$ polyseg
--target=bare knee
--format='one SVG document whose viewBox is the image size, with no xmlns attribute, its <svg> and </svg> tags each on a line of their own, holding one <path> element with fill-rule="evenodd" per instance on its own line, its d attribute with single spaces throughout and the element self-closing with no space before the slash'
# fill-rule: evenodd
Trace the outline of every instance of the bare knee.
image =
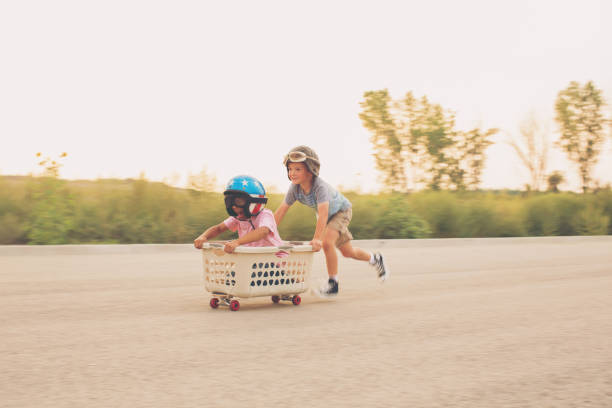
<svg viewBox="0 0 612 408">
<path fill-rule="evenodd" d="M 323 240 L 322 245 L 324 251 L 329 251 L 334 249 L 334 244 L 332 241 L 328 240 Z"/>
<path fill-rule="evenodd" d="M 355 258 L 355 254 L 353 248 L 351 247 L 341 247 L 340 250 L 341 253 L 344 257 L 349 258 Z"/>
</svg>

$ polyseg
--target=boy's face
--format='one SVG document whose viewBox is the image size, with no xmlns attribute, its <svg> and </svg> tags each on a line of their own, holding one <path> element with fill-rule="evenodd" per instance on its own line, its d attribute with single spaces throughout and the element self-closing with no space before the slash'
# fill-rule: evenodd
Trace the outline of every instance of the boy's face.
<svg viewBox="0 0 612 408">
<path fill-rule="evenodd" d="M 242 207 L 232 206 L 232 208 L 236 214 L 236 218 L 237 218 L 240 220 L 247 220 L 247 218 L 245 214 L 244 215 L 244 210 Z"/>
<path fill-rule="evenodd" d="M 288 163 L 288 174 L 290 179 L 293 184 L 302 184 L 305 182 L 311 181 L 313 176 L 308 169 L 305 163 L 297 162 L 299 163 L 293 162 Z"/>
<path fill-rule="evenodd" d="M 248 219 L 245 214 L 244 207 L 245 207 L 247 203 L 247 199 L 244 197 L 240 196 L 236 196 L 232 198 L 233 202 L 232 208 L 233 210 L 236 214 L 236 218 L 240 219 L 241 220 L 246 220 Z"/>
</svg>

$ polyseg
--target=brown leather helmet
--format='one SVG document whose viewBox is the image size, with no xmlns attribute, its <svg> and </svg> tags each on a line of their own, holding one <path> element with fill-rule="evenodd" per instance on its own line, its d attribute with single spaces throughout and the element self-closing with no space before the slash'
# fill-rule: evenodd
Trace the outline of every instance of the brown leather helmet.
<svg viewBox="0 0 612 408">
<path fill-rule="evenodd" d="M 297 163 L 301 162 L 305 164 L 309 171 L 315 176 L 319 176 L 320 163 L 319 158 L 315 151 L 308 146 L 300 145 L 290 150 L 290 152 L 285 156 L 283 164 L 288 168 L 288 164 L 292 162 Z"/>
</svg>

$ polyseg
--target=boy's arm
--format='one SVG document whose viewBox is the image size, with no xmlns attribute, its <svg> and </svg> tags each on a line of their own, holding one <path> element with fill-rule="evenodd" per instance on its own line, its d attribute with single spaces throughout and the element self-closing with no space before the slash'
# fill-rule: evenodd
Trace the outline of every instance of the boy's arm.
<svg viewBox="0 0 612 408">
<path fill-rule="evenodd" d="M 241 245 L 257 241 L 262 239 L 266 237 L 270 233 L 270 229 L 267 227 L 258 227 L 257 229 L 249 231 L 249 232 L 235 240 L 226 243 L 224 247 L 225 252 L 229 253 L 234 252 L 235 248 Z"/>
<path fill-rule="evenodd" d="M 209 228 L 194 240 L 194 246 L 199 249 L 201 249 L 203 244 L 204 243 L 209 240 L 228 230 L 228 228 L 223 222 Z"/>
<path fill-rule="evenodd" d="M 284 217 L 290 207 L 284 200 L 279 207 L 276 210 L 274 214 L 275 221 L 277 225 L 278 226 Z"/>
<path fill-rule="evenodd" d="M 314 235 L 312 239 L 310 244 L 312 245 L 314 251 L 320 250 L 322 246 L 322 239 L 327 223 L 329 211 L 329 202 L 324 202 L 317 205 L 318 214 L 317 222 Z"/>
</svg>

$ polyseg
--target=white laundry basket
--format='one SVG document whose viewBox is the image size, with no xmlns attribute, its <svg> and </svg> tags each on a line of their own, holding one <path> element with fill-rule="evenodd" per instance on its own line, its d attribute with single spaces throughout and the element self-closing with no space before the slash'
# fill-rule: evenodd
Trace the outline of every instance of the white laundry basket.
<svg viewBox="0 0 612 408">
<path fill-rule="evenodd" d="M 203 278 L 206 290 L 215 295 L 210 301 L 210 306 L 215 309 L 220 305 L 229 306 L 230 310 L 237 311 L 240 307 L 239 301 L 232 298 L 241 298 L 271 296 L 274 304 L 282 300 L 289 301 L 298 306 L 301 301 L 299 294 L 306 291 L 310 286 L 310 277 L 312 266 L 313 252 L 311 246 L 300 243 L 277 247 L 253 247 L 239 246 L 233 253 L 229 254 L 223 251 L 223 243 L 204 243 L 202 250 L 203 258 Z"/>
</svg>

